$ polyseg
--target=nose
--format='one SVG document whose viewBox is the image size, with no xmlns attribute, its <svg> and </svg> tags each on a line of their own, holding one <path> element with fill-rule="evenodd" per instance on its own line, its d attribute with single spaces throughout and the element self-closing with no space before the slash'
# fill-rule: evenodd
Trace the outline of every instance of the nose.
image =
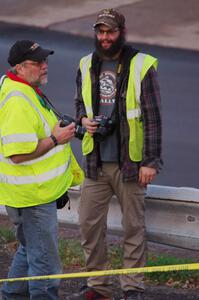
<svg viewBox="0 0 199 300">
<path fill-rule="evenodd" d="M 106 31 L 102 31 L 101 34 L 103 36 L 108 36 L 108 32 Z"/>
<path fill-rule="evenodd" d="M 44 58 L 46 59 L 43 59 L 40 63 L 41 66 L 46 65 L 44 66 L 48 65 L 48 58 Z"/>
<path fill-rule="evenodd" d="M 109 31 L 102 31 L 101 34 L 101 38 L 105 38 L 109 37 L 110 33 L 109 35 Z"/>
<path fill-rule="evenodd" d="M 45 60 L 41 62 L 42 67 L 43 66 L 47 66 L 48 65 L 48 61 L 46 60 Z"/>
<path fill-rule="evenodd" d="M 48 61 L 47 60 L 43 60 L 40 64 L 40 68 L 43 69 L 47 69 L 48 67 Z"/>
</svg>

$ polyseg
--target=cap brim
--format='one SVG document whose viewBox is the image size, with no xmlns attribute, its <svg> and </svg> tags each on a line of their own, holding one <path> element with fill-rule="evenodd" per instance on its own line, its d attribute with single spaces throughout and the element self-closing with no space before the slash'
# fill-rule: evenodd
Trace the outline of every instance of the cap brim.
<svg viewBox="0 0 199 300">
<path fill-rule="evenodd" d="M 104 25 L 109 27 L 110 28 L 114 28 L 118 27 L 118 24 L 115 22 L 110 18 L 102 18 L 102 19 L 97 21 L 93 26 L 93 28 L 95 28 L 100 25 Z"/>
<path fill-rule="evenodd" d="M 43 60 L 49 56 L 50 55 L 54 54 L 54 51 L 52 50 L 40 48 L 36 51 L 34 52 L 36 53 L 31 53 L 30 57 L 27 56 L 27 60 L 28 58 L 34 61 L 39 61 Z"/>
</svg>

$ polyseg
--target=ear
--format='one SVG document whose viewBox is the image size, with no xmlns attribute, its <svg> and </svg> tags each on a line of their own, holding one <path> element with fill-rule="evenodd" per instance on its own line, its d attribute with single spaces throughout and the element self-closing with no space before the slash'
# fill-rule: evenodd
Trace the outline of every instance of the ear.
<svg viewBox="0 0 199 300">
<path fill-rule="evenodd" d="M 127 30 L 125 26 L 121 31 L 121 32 L 125 37 L 127 33 Z"/>
<path fill-rule="evenodd" d="M 22 65 L 23 64 L 17 64 L 15 67 L 16 74 L 19 75 L 19 76 L 24 74 L 24 69 Z"/>
</svg>

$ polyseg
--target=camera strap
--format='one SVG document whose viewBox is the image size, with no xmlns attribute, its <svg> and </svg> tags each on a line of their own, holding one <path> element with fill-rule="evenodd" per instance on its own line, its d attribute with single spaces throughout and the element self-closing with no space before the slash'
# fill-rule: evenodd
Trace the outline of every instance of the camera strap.
<svg viewBox="0 0 199 300">
<path fill-rule="evenodd" d="M 47 106 L 51 107 L 50 108 L 58 118 L 59 119 L 63 120 L 63 114 L 59 112 L 48 98 L 44 93 L 42 93 L 42 97 L 43 101 L 47 104 Z"/>
</svg>

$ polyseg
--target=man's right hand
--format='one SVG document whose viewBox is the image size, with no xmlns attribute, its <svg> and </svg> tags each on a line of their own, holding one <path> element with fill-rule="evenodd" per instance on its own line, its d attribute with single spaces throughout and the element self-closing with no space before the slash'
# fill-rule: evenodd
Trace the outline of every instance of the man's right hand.
<svg viewBox="0 0 199 300">
<path fill-rule="evenodd" d="M 62 121 L 59 121 L 55 126 L 53 129 L 52 133 L 55 137 L 57 140 L 58 144 L 64 144 L 68 142 L 74 137 L 75 133 L 75 123 L 72 122 L 72 123 L 67 126 L 63 127 L 60 127 L 60 122 Z"/>
<path fill-rule="evenodd" d="M 96 132 L 98 125 L 98 123 L 94 121 L 95 120 L 89 118 L 83 117 L 81 120 L 82 126 L 86 128 L 87 132 L 92 135 Z"/>
<path fill-rule="evenodd" d="M 32 153 L 18 154 L 10 156 L 10 159 L 15 163 L 21 163 L 25 161 L 27 161 L 40 157 L 46 153 L 50 150 L 55 146 L 52 139 L 50 137 L 46 137 L 46 138 L 39 140 L 36 148 Z M 55 126 L 52 132 L 52 133 L 55 137 L 57 141 L 57 144 L 64 144 L 68 142 L 74 137 L 75 133 L 75 123 L 71 123 L 71 124 L 65 127 L 60 127 L 60 122 L 62 121 L 59 121 Z"/>
</svg>

